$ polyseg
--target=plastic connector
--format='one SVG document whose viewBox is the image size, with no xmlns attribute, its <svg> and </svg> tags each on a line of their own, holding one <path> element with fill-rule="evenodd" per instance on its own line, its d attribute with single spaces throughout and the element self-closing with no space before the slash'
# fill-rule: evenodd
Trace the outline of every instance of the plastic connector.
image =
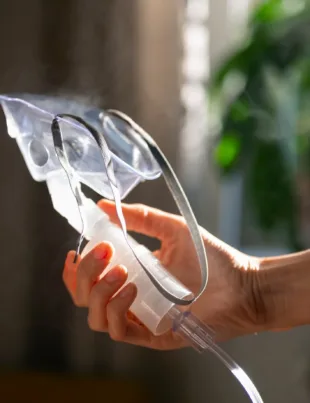
<svg viewBox="0 0 310 403">
<path fill-rule="evenodd" d="M 201 353 L 210 347 L 210 344 L 214 342 L 215 332 L 209 327 L 202 322 L 195 316 L 189 311 L 181 312 L 178 307 L 173 307 L 169 312 L 169 316 L 173 323 L 172 328 L 174 332 L 178 332 L 182 337 L 188 341 L 195 350 Z"/>
</svg>

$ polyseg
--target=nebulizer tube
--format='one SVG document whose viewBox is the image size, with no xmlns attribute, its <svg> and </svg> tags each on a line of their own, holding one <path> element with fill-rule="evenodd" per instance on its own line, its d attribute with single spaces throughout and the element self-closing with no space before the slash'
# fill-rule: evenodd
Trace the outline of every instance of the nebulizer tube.
<svg viewBox="0 0 310 403">
<path fill-rule="evenodd" d="M 253 383 L 240 367 L 214 342 L 214 332 L 186 309 L 204 292 L 208 277 L 207 259 L 199 228 L 185 195 L 170 165 L 152 138 L 126 116 L 116 111 L 99 111 L 71 104 L 72 115 L 57 115 L 61 104 L 56 99 L 43 99 L 36 96 L 25 96 L 24 99 L 0 96 L 7 120 L 9 134 L 16 139 L 30 171 L 34 179 L 39 181 L 46 180 L 54 208 L 81 234 L 78 246 L 84 237 L 88 242 L 82 252 L 82 257 L 99 243 L 105 241 L 111 242 L 116 250 L 106 271 L 119 264 L 125 264 L 128 271 L 128 281 L 135 283 L 138 291 L 137 296 L 129 310 L 155 335 L 161 335 L 171 329 L 182 337 L 198 352 L 211 351 L 217 356 L 241 383 L 253 403 L 263 402 Z M 153 161 L 158 163 L 168 186 L 187 224 L 196 249 L 202 276 L 202 286 L 199 293 L 195 297 L 184 285 L 168 272 L 150 251 L 127 234 L 126 225 L 122 212 L 121 199 L 142 179 L 156 179 L 158 171 Z M 107 194 L 115 200 L 120 226 L 113 224 L 108 217 L 92 200 L 87 198 L 81 191 L 80 182 L 84 183 L 102 195 Z M 46 151 L 47 161 L 42 165 L 34 164 L 38 159 L 42 150 Z M 122 158 L 111 154 L 107 141 L 107 138 L 114 149 L 123 151 Z M 138 159 L 141 149 L 147 157 L 150 152 L 152 158 L 141 168 L 147 158 Z M 63 138 L 60 122 L 66 125 L 66 134 Z M 121 173 L 118 179 L 114 171 L 115 164 Z M 93 121 L 93 126 L 87 123 L 81 116 Z M 66 148 L 65 143 L 71 147 L 71 155 Z M 119 189 L 124 184 L 121 197 Z M 132 163 L 125 163 L 124 157 Z M 143 170 L 149 171 L 144 177 Z M 118 180 L 124 178 L 123 183 Z"/>
</svg>

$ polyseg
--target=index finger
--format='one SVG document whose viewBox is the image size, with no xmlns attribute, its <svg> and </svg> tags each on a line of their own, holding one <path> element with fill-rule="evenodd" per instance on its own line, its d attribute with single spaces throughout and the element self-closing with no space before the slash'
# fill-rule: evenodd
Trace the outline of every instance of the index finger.
<svg viewBox="0 0 310 403">
<path fill-rule="evenodd" d="M 164 241 L 175 236 L 176 232 L 176 224 L 178 221 L 179 217 L 151 207 L 140 204 L 128 204 L 122 203 L 122 210 L 126 222 L 127 230 L 139 233 Z M 102 200 L 97 204 L 105 213 L 109 215 L 111 221 L 120 226 L 117 214 L 115 203 L 108 200 Z"/>
</svg>

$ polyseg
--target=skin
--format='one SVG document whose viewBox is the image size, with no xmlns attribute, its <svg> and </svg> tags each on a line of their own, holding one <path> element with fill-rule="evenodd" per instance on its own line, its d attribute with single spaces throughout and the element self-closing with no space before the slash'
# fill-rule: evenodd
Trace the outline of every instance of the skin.
<svg viewBox="0 0 310 403">
<path fill-rule="evenodd" d="M 310 256 L 309 252 L 270 259 L 261 259 L 243 254 L 211 235 L 205 229 L 201 228 L 209 262 L 209 281 L 206 291 L 191 307 L 192 312 L 215 331 L 217 340 L 221 341 L 236 337 L 268 330 L 277 330 L 308 323 L 309 317 L 308 311 L 305 307 L 309 306 L 309 292 L 306 278 L 310 277 L 308 268 Z M 110 337 L 115 340 L 159 350 L 170 350 L 188 346 L 186 342 L 171 331 L 161 336 L 155 336 L 130 313 L 130 307 L 136 296 L 137 292 L 135 285 L 129 282 L 119 293 L 127 278 L 126 266 L 113 267 L 107 274 L 105 271 L 114 253 L 112 244 L 104 242 L 95 247 L 89 254 L 73 263 L 75 252 L 69 252 L 64 266 L 63 277 L 64 283 L 76 306 L 88 308 L 88 325 L 94 331 L 109 333 Z M 200 283 L 199 267 L 195 251 L 186 225 L 181 217 L 141 205 L 123 205 L 123 211 L 128 230 L 159 239 L 162 247 L 154 253 L 166 268 L 194 292 L 198 290 Z M 102 201 L 98 204 L 114 223 L 118 223 L 115 206 L 112 202 Z"/>
</svg>

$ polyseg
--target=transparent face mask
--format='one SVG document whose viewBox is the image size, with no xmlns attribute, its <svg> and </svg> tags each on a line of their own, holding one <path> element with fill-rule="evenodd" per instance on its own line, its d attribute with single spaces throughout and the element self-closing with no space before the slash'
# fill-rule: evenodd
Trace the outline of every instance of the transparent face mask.
<svg viewBox="0 0 310 403">
<path fill-rule="evenodd" d="M 146 143 L 141 140 L 134 142 L 135 137 L 130 133 L 133 129 L 116 116 L 112 116 L 97 108 L 89 107 L 78 102 L 52 97 L 16 94 L 16 96 L 0 96 L 0 100 L 5 114 L 9 136 L 15 138 L 31 174 L 35 181 L 45 181 L 48 175 L 53 174 L 62 168 L 54 149 L 53 139 L 51 135 L 51 126 L 54 116 L 60 113 L 73 114 L 82 118 L 99 131 L 104 130 L 105 140 L 109 148 L 113 164 L 116 182 L 122 200 L 142 181 L 157 179 L 161 174 L 161 169 L 152 155 Z M 104 164 L 100 150 L 94 139 L 86 128 L 75 121 L 63 118 L 59 120 L 64 146 L 70 166 L 74 169 L 77 178 L 80 182 L 89 187 L 102 196 L 109 199 L 114 199 L 106 176 Z"/>
</svg>

